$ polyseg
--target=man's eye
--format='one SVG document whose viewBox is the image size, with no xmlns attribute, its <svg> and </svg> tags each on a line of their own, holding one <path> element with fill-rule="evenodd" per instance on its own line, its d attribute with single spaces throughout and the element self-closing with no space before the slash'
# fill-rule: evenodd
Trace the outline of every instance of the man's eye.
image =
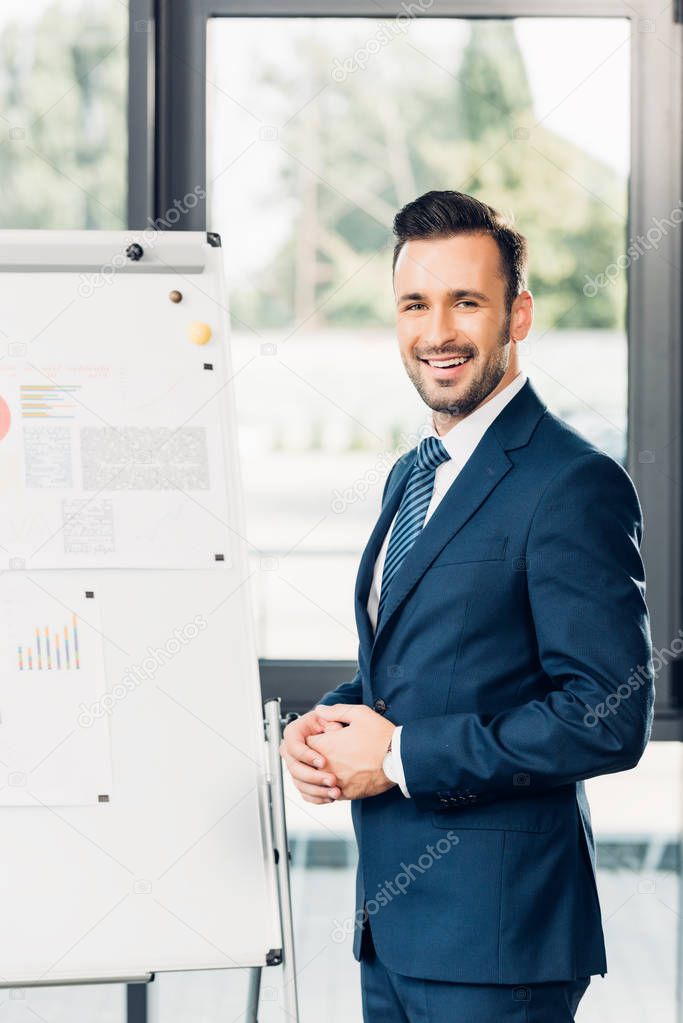
<svg viewBox="0 0 683 1023">
<path fill-rule="evenodd" d="M 411 311 L 418 308 L 426 308 L 425 303 L 414 303 L 406 307 L 404 311 Z M 462 306 L 466 306 L 477 307 L 477 303 L 473 301 L 469 300 L 462 300 L 455 305 Z"/>
<path fill-rule="evenodd" d="M 423 303 L 414 303 L 406 307 L 405 311 L 410 311 L 417 308 L 427 308 Z M 469 300 L 462 300 L 456 304 L 460 306 L 462 305 L 476 307 L 477 303 L 473 301 Z"/>
</svg>

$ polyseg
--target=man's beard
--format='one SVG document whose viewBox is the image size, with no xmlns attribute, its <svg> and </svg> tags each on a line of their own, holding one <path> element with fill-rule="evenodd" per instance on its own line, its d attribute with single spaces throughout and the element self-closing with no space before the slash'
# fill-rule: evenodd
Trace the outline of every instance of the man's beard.
<svg viewBox="0 0 683 1023">
<path fill-rule="evenodd" d="M 406 365 L 406 371 L 425 404 L 436 412 L 459 417 L 466 416 L 482 403 L 495 388 L 503 377 L 508 367 L 510 354 L 509 341 L 510 313 L 499 334 L 497 347 L 492 355 L 470 382 L 463 393 L 455 399 L 448 399 L 446 392 L 449 385 L 443 384 L 444 395 L 443 400 L 429 392 L 431 388 L 426 385 L 421 376 L 420 370 L 410 365 Z M 472 345 L 461 347 L 458 354 L 471 355 L 474 362 L 478 351 Z"/>
</svg>

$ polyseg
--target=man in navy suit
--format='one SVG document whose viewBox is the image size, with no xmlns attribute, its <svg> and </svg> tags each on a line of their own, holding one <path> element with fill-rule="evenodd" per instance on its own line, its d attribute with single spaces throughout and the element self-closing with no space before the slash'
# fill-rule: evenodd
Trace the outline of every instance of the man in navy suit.
<svg viewBox="0 0 683 1023">
<path fill-rule="evenodd" d="M 280 751 L 303 797 L 314 804 L 350 798 L 359 854 L 353 951 L 360 962 L 364 1019 L 373 1023 L 462 1021 L 466 1023 L 564 1023 L 571 1020 L 592 975 L 607 971 L 595 872 L 595 849 L 583 780 L 635 767 L 650 737 L 653 702 L 652 651 L 641 556 L 642 513 L 632 481 L 622 466 L 548 411 L 519 366 L 516 344 L 529 335 L 534 305 L 527 285 L 526 239 L 498 212 L 468 195 L 450 192 L 429 192 L 405 207 L 395 217 L 394 285 L 400 358 L 432 417 L 424 437 L 395 463 L 385 485 L 380 515 L 362 556 L 354 594 L 359 641 L 358 672 L 285 730 Z"/>
</svg>

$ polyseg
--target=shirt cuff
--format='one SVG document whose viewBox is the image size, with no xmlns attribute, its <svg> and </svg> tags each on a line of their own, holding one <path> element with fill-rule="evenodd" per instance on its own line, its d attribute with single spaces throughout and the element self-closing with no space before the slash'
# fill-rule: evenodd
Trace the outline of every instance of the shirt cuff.
<svg viewBox="0 0 683 1023">
<path fill-rule="evenodd" d="M 392 759 L 396 772 L 398 783 L 403 795 L 407 798 L 411 798 L 410 794 L 407 789 L 404 770 L 402 762 L 400 749 L 402 725 L 397 726 L 392 734 Z"/>
</svg>

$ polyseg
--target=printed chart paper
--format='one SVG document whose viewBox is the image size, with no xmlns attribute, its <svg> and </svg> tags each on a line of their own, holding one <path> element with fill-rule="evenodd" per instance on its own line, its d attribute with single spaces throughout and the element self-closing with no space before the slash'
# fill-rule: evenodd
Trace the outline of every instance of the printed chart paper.
<svg viewBox="0 0 683 1023">
<path fill-rule="evenodd" d="M 96 590 L 88 591 L 76 582 L 37 572 L 38 584 L 26 574 L 8 572 L 0 576 L 0 806 L 87 805 L 112 798 L 112 774 L 108 715 L 98 712 L 105 689 L 103 642 Z"/>
<path fill-rule="evenodd" d="M 217 376 L 198 364 L 196 369 L 141 363 L 134 365 L 77 361 L 42 365 L 8 359 L 0 363 L 0 528 L 3 538 L 0 566 L 7 568 L 117 567 L 192 568 L 230 562 L 227 498 Z"/>
</svg>

